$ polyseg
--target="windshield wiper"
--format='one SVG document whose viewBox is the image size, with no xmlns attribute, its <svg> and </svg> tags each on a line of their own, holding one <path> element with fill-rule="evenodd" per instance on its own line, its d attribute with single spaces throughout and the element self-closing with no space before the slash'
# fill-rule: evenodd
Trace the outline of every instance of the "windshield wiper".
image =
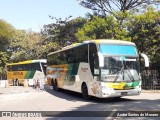
<svg viewBox="0 0 160 120">
<path fill-rule="evenodd" d="M 131 71 L 129 69 L 125 69 L 128 70 L 124 73 L 127 73 L 129 77 L 132 81 L 133 83 L 135 80 L 132 74 L 131 75 Z M 128 73 L 129 70 L 129 75 Z"/>
<path fill-rule="evenodd" d="M 115 82 L 116 82 L 119 76 L 118 74 L 120 74 L 121 75 L 122 73 L 122 80 L 124 80 L 124 66 L 121 67 L 123 68 L 119 69 L 121 70 L 117 72 L 117 75 L 114 81 Z"/>
<path fill-rule="evenodd" d="M 125 66 L 123 62 L 123 65 L 120 71 L 117 72 L 117 76 L 114 81 L 115 82 L 116 82 L 120 74 L 121 76 L 122 74 L 122 80 L 124 81 L 125 74 L 127 74 L 130 80 L 132 80 L 133 83 L 135 80 L 132 74 L 131 75 L 131 71 L 129 69 L 125 69 L 125 67 L 123 66 Z M 129 70 L 129 74 L 128 72 Z M 119 75 L 118 76 L 118 74 L 119 74 Z"/>
</svg>

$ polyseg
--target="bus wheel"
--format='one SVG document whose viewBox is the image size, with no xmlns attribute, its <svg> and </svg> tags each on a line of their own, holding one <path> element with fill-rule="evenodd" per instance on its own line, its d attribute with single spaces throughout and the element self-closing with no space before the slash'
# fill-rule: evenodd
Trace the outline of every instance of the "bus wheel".
<svg viewBox="0 0 160 120">
<path fill-rule="evenodd" d="M 58 91 L 57 81 L 56 80 L 52 80 L 52 84 L 53 88 L 54 91 Z"/>
<path fill-rule="evenodd" d="M 91 98 L 90 97 L 88 94 L 88 89 L 86 84 L 84 83 L 82 86 L 81 90 L 82 94 L 82 97 L 87 100 Z"/>
<path fill-rule="evenodd" d="M 121 98 L 121 96 L 117 97 L 114 97 L 115 100 L 120 100 Z"/>
</svg>

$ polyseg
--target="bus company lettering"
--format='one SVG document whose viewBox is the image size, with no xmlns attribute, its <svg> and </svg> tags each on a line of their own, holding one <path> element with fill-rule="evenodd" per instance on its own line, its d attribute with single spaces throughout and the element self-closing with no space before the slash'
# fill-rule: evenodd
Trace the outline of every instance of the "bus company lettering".
<svg viewBox="0 0 160 120">
<path fill-rule="evenodd" d="M 80 70 L 83 72 L 85 72 L 89 69 L 88 68 L 84 68 L 82 66 Z"/>
<path fill-rule="evenodd" d="M 13 75 L 23 75 L 23 72 L 13 72 Z"/>
</svg>

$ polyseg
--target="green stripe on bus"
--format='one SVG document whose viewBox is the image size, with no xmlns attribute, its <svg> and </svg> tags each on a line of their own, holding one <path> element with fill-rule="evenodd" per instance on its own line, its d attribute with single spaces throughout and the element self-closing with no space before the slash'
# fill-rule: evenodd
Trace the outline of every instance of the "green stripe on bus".
<svg viewBox="0 0 160 120">
<path fill-rule="evenodd" d="M 126 83 L 124 87 L 129 89 L 130 87 L 130 89 L 134 88 L 139 85 L 140 81 L 134 81 L 136 82 L 132 82 Z"/>
<path fill-rule="evenodd" d="M 67 72 L 67 76 L 71 76 L 72 74 L 72 70 L 73 64 L 68 64 L 68 66 L 67 70 L 68 68 Z"/>
<path fill-rule="evenodd" d="M 29 74 L 29 79 L 32 79 L 36 71 L 31 71 L 30 76 Z"/>
<path fill-rule="evenodd" d="M 77 75 L 78 70 L 79 66 L 79 63 L 72 63 L 74 64 L 69 64 L 68 67 L 67 75 L 69 76 L 73 75 Z"/>
<path fill-rule="evenodd" d="M 137 81 L 133 82 L 132 86 L 135 87 L 139 85 L 140 81 Z"/>
<path fill-rule="evenodd" d="M 27 71 L 25 78 L 25 79 L 29 79 L 29 77 L 31 73 L 31 71 Z"/>
<path fill-rule="evenodd" d="M 77 63 L 73 65 L 72 74 L 73 75 L 77 75 L 79 66 L 79 63 Z"/>
<path fill-rule="evenodd" d="M 132 87 L 133 88 L 139 85 L 140 81 L 136 81 L 134 82 L 126 83 L 125 87 Z"/>
<path fill-rule="evenodd" d="M 125 87 L 126 86 L 127 87 L 131 87 L 133 83 L 132 82 L 130 83 L 126 83 Z"/>
</svg>

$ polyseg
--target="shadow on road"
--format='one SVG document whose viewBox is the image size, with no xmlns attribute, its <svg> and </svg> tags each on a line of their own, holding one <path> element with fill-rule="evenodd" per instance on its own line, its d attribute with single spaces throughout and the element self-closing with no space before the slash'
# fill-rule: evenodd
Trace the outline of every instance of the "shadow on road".
<svg viewBox="0 0 160 120">
<path fill-rule="evenodd" d="M 122 99 L 121 101 L 117 102 L 111 102 L 91 104 L 85 105 L 78 107 L 72 111 L 53 111 L 50 113 L 49 114 L 50 118 L 46 118 L 46 120 L 136 120 L 134 119 L 141 120 L 159 120 L 159 117 L 151 117 L 143 116 L 145 117 L 140 117 L 141 112 L 149 114 L 156 114 L 158 110 L 158 114 L 160 115 L 160 110 L 159 112 L 160 104 L 160 99 L 154 100 L 147 100 L 143 99 L 139 100 L 130 100 Z M 120 116 L 122 117 L 117 116 L 118 113 L 126 113 L 128 116 L 128 113 L 138 114 L 139 116 L 130 117 L 126 117 Z M 46 114 L 47 116 L 47 113 Z"/>
<path fill-rule="evenodd" d="M 82 94 L 71 91 L 62 89 L 57 90 L 59 91 L 54 91 L 52 87 L 47 85 L 45 85 L 45 87 L 44 87 L 46 92 L 48 92 L 50 94 L 62 99 L 65 99 L 71 101 L 86 101 L 84 100 L 83 100 L 81 95 Z"/>
<path fill-rule="evenodd" d="M 96 103 L 105 103 L 120 102 L 129 101 L 133 101 L 132 99 L 122 98 L 97 98 L 92 96 L 89 100 L 84 100 L 82 97 L 81 93 L 79 93 L 67 90 L 61 89 L 57 90 L 59 91 L 54 91 L 52 87 L 51 86 L 45 85 L 45 91 L 52 95 L 53 95 L 57 97 L 71 101 L 82 101 Z"/>
<path fill-rule="evenodd" d="M 62 89 L 58 92 L 53 91 L 53 90 L 51 87 L 50 89 L 46 88 L 46 91 L 51 94 L 57 97 L 71 101 L 80 101 L 89 102 L 89 104 L 80 106 L 75 108 L 73 111 L 53 111 L 47 115 L 48 113 L 45 114 L 48 116 L 50 116 L 50 118 L 46 118 L 46 120 L 84 120 L 82 119 L 89 120 L 106 120 L 106 116 L 111 116 L 112 118 L 110 120 L 118 119 L 119 120 L 133 120 L 138 118 L 138 120 L 144 120 L 148 119 L 153 120 L 159 120 L 159 117 L 116 117 L 112 117 L 113 116 L 118 113 L 116 112 L 129 111 L 150 111 L 159 111 L 160 107 L 160 99 L 151 100 L 147 99 L 140 99 L 122 98 L 118 99 L 114 98 L 107 98 L 103 99 L 92 97 L 91 100 L 83 100 L 81 94 L 78 93 L 65 90 L 62 90 Z"/>
</svg>

